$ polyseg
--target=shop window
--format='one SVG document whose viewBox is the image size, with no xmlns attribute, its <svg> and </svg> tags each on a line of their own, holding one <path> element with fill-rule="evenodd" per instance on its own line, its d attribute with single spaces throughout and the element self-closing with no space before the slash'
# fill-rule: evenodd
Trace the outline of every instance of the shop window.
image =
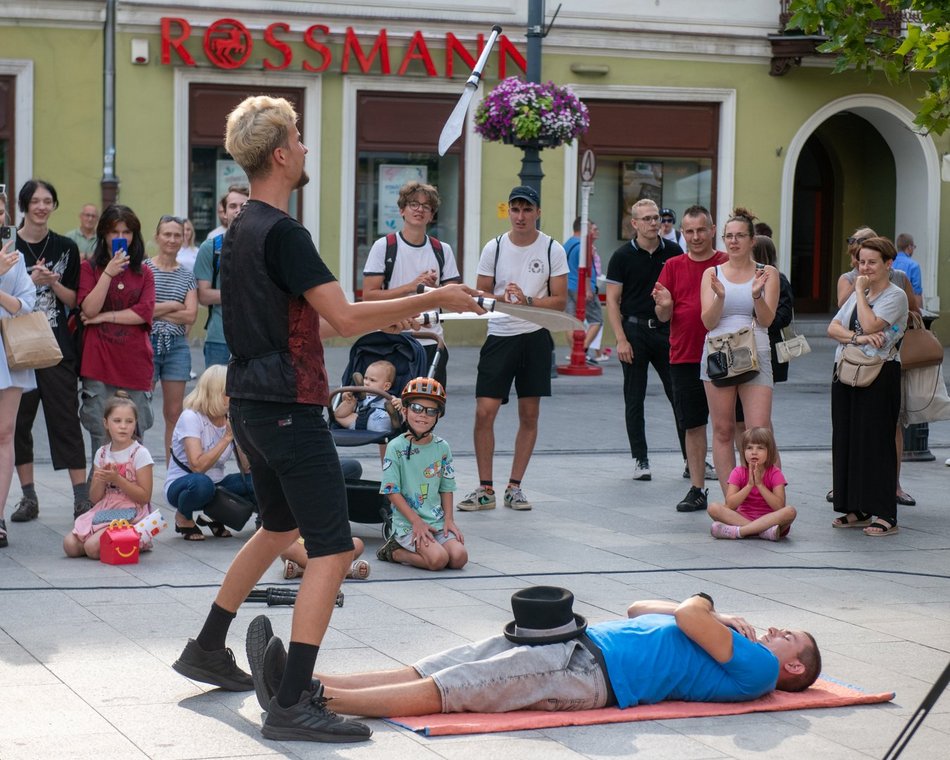
<svg viewBox="0 0 950 760">
<path fill-rule="evenodd" d="M 428 233 L 451 246 L 460 270 L 464 267 L 459 242 L 462 238 L 462 146 L 465 138 L 459 141 L 441 158 L 435 149 L 441 129 L 454 105 L 454 97 L 412 93 L 405 93 L 397 97 L 380 93 L 361 93 L 358 102 L 358 126 L 355 213 L 355 247 L 353 261 L 353 281 L 358 295 L 362 289 L 362 273 L 370 249 L 376 239 L 401 229 L 402 221 L 396 204 L 400 187 L 407 181 L 415 180 L 436 186 L 440 196 L 440 207 Z"/>
<path fill-rule="evenodd" d="M 719 105 L 714 103 L 664 103 L 591 100 L 586 102 L 591 114 L 591 128 L 581 141 L 579 155 L 589 148 L 595 151 L 597 162 L 596 191 L 590 196 L 589 218 L 598 224 L 599 234 L 598 248 L 601 255 L 610 253 L 631 238 L 630 208 L 637 200 L 648 198 L 655 201 L 659 208 L 670 208 L 676 213 L 678 226 L 685 208 L 699 203 L 709 209 L 715 219 L 716 209 L 715 193 L 719 135 L 718 131 Z"/>
<path fill-rule="evenodd" d="M 238 86 L 192 84 L 189 93 L 189 154 L 190 160 L 188 214 L 195 227 L 197 241 L 203 241 L 208 233 L 220 224 L 218 217 L 218 202 L 231 184 L 247 184 L 247 177 L 223 148 L 224 130 L 228 113 L 246 97 L 259 94 L 259 90 Z M 303 90 L 286 88 L 267 91 L 273 97 L 283 97 L 292 103 L 300 118 L 297 126 L 303 134 Z M 291 196 L 289 212 L 292 217 L 300 219 L 301 190 Z"/>
<path fill-rule="evenodd" d="M 8 199 L 14 198 L 17 189 L 13 187 L 14 180 L 13 161 L 14 115 L 15 89 L 16 78 L 11 76 L 1 76 L 0 81 L 0 184 L 6 186 Z M 8 201 L 8 213 L 12 220 L 15 203 Z"/>
</svg>

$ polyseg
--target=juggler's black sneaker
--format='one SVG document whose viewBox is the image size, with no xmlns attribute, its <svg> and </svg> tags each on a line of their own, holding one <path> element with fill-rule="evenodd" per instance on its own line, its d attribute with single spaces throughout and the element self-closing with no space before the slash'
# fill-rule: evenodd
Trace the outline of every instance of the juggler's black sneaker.
<svg viewBox="0 0 950 760">
<path fill-rule="evenodd" d="M 299 702 L 288 708 L 281 707 L 278 702 L 276 696 L 271 699 L 262 728 L 262 735 L 269 739 L 283 741 L 308 741 L 341 743 L 369 740 L 373 731 L 365 724 L 339 716 L 327 707 L 327 698 L 323 696 L 323 685 L 318 683 L 313 690 L 301 692 Z"/>
</svg>

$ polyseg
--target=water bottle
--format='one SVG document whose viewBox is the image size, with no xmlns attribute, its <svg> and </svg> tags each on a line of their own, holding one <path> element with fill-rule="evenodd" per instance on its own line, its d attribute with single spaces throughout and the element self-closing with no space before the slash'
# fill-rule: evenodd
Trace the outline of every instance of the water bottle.
<svg viewBox="0 0 950 760">
<path fill-rule="evenodd" d="M 884 343 L 879 349 L 870 344 L 863 344 L 861 347 L 862 352 L 868 357 L 879 356 L 886 358 L 890 352 L 891 346 L 898 340 L 900 333 L 900 327 L 896 324 L 892 324 L 885 332 L 885 338 Z"/>
</svg>

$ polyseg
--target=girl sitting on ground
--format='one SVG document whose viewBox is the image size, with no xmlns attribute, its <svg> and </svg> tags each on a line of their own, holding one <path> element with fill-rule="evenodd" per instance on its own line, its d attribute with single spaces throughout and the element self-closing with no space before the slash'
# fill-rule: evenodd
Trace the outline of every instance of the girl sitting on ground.
<svg viewBox="0 0 950 760">
<path fill-rule="evenodd" d="M 153 460 L 151 454 L 134 436 L 138 422 L 137 407 L 128 395 L 121 391 L 106 402 L 103 423 L 109 441 L 95 452 L 93 463 L 93 473 L 88 496 L 95 506 L 75 520 L 73 531 L 64 538 L 64 551 L 68 557 L 87 556 L 98 560 L 100 553 L 100 541 L 103 531 L 114 520 L 126 520 L 133 525 L 149 515 L 153 481 Z"/>
<path fill-rule="evenodd" d="M 283 573 L 284 578 L 289 580 L 303 576 L 308 560 L 303 538 L 299 538 L 280 555 L 284 562 Z M 359 558 L 364 551 L 365 545 L 361 539 L 355 536 L 351 538 L 354 545 L 353 560 L 345 578 L 361 580 L 368 578 L 370 574 L 370 566 L 367 561 Z"/>
<path fill-rule="evenodd" d="M 754 427 L 745 431 L 742 440 L 742 451 L 745 465 L 736 467 L 728 477 L 726 503 L 711 503 L 706 511 L 713 520 L 710 531 L 713 537 L 731 539 L 755 536 L 764 539 L 776 541 L 788 534 L 797 513 L 794 507 L 786 504 L 785 487 L 787 483 L 781 471 L 775 464 L 779 455 L 772 432 L 765 427 Z"/>
</svg>

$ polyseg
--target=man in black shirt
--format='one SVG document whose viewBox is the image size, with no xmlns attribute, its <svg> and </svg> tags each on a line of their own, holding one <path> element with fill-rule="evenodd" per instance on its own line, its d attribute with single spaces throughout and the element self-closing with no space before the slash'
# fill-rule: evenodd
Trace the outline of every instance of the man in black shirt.
<svg viewBox="0 0 950 760">
<path fill-rule="evenodd" d="M 39 503 L 34 484 L 34 452 L 32 430 L 39 406 L 42 401 L 53 466 L 56 470 L 67 469 L 74 493 L 74 518 L 91 509 L 86 478 L 87 461 L 82 431 L 79 420 L 78 385 L 79 358 L 67 322 L 68 312 L 76 306 L 81 258 L 75 241 L 49 230 L 49 218 L 59 205 L 55 188 L 45 180 L 29 179 L 18 194 L 18 205 L 24 216 L 22 225 L 17 234 L 17 247 L 36 287 L 35 311 L 45 313 L 64 358 L 55 366 L 35 370 L 37 388 L 21 395 L 14 436 L 15 464 L 23 495 L 11 517 L 12 522 L 24 522 L 35 519 L 39 513 Z"/>
<path fill-rule="evenodd" d="M 366 725 L 338 717 L 328 708 L 322 685 L 311 680 L 316 657 L 353 551 L 343 475 L 324 414 L 329 392 L 321 338 L 334 335 L 350 336 L 385 327 L 410 329 L 410 317 L 431 309 L 484 312 L 470 296 L 476 292 L 460 284 L 450 284 L 429 293 L 382 301 L 351 303 L 318 254 L 308 231 L 288 214 L 290 196 L 309 181 L 304 165 L 307 152 L 296 125 L 297 115 L 285 99 L 260 96 L 245 99 L 228 117 L 225 146 L 250 179 L 250 197 L 225 236 L 221 260 L 221 302 L 225 339 L 231 351 L 226 390 L 231 400 L 230 417 L 235 439 L 248 458 L 263 525 L 234 559 L 198 638 L 189 641 L 173 668 L 189 678 L 239 692 L 256 688 L 251 677 L 239 668 L 226 644 L 226 634 L 239 606 L 280 553 L 302 535 L 309 558 L 294 610 L 286 668 L 277 692 L 269 702 L 262 732 L 269 739 L 341 742 L 367 740 L 372 733 Z"/>
<path fill-rule="evenodd" d="M 652 364 L 663 384 L 665 392 L 672 406 L 673 400 L 669 368 L 669 324 L 660 322 L 656 316 L 652 291 L 663 265 L 670 258 L 683 252 L 678 245 L 659 236 L 660 213 L 655 201 L 644 199 L 633 204 L 631 211 L 634 235 L 630 242 L 615 251 L 608 263 L 606 300 L 610 322 L 617 340 L 617 350 L 624 376 L 625 421 L 632 456 L 635 461 L 633 479 L 646 481 L 652 479 L 645 432 L 644 409 L 648 368 Z M 685 460 L 684 432 L 677 428 L 680 445 Z"/>
</svg>

